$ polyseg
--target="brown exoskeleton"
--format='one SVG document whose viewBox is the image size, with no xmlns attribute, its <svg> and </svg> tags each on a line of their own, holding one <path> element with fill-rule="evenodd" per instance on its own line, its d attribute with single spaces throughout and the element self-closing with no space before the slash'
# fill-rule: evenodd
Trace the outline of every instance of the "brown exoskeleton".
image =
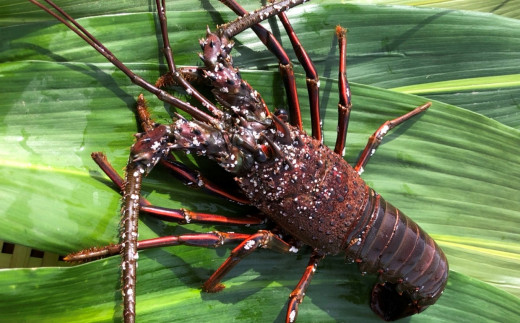
<svg viewBox="0 0 520 323">
<path fill-rule="evenodd" d="M 221 0 L 242 18 L 211 31 L 209 27 L 200 43 L 204 67 L 193 69 L 179 69 L 175 66 L 167 34 L 164 1 L 156 1 L 169 72 L 153 85 L 132 72 L 95 38 L 51 1 L 47 1 L 59 14 L 53 12 L 34 0 L 29 0 L 59 19 L 129 77 L 132 82 L 191 116 L 189 121 L 177 113 L 171 125 L 156 124 L 149 116 L 143 96 L 139 96 L 137 112 L 144 132 L 137 135 L 137 141 L 131 148 L 125 180 L 121 179 L 100 152 L 92 155 L 105 172 L 123 190 L 121 244 L 86 250 L 67 256 L 68 260 L 75 261 L 122 253 L 122 264 L 124 316 L 126 323 L 135 321 L 135 297 L 137 249 L 184 244 L 198 246 L 215 247 L 226 243 L 240 242 L 231 255 L 204 284 L 203 289 L 208 292 L 219 292 L 223 287 L 221 280 L 239 261 L 259 247 L 268 248 L 281 252 L 297 252 L 300 244 L 311 246 L 313 252 L 303 276 L 290 296 L 286 319 L 287 323 L 295 321 L 307 288 L 320 260 L 327 256 L 344 252 L 350 260 L 358 262 L 361 272 L 378 273 L 380 281 L 372 290 L 371 308 L 384 319 L 393 320 L 423 311 L 440 297 L 448 278 L 448 265 L 444 254 L 431 238 L 412 221 L 370 188 L 360 177 L 364 166 L 380 144 L 383 137 L 390 129 L 430 107 L 427 103 L 398 118 L 385 122 L 370 138 L 356 165 L 352 167 L 342 158 L 351 107 L 351 95 L 346 76 L 346 32 L 341 26 L 336 28 L 340 49 L 338 134 L 334 151 L 322 144 L 319 114 L 319 79 L 312 62 L 301 45 L 284 13 L 287 9 L 302 4 L 304 0 L 281 0 L 249 14 L 233 0 Z M 186 211 L 170 210 L 151 205 L 140 194 L 142 178 L 159 162 L 165 163 L 186 181 L 201 181 L 203 186 L 230 199 L 255 206 L 283 232 L 281 236 L 265 229 L 253 234 L 219 232 L 163 237 L 141 241 L 137 239 L 137 219 L 141 210 L 182 221 L 193 221 L 240 224 L 259 224 L 260 218 L 232 219 L 224 216 L 197 214 Z M 288 98 L 290 117 L 283 111 L 270 112 L 260 95 L 240 75 L 232 60 L 233 36 L 250 27 L 277 57 Z M 292 66 L 280 44 L 258 23 L 274 15 L 278 16 L 288 33 L 298 58 L 306 71 L 312 122 L 312 137 L 303 132 Z M 228 193 L 206 181 L 197 173 L 186 169 L 168 158 L 171 151 L 182 151 L 208 157 L 232 174 L 247 198 L 243 199 Z M 200 109 L 169 94 L 161 87 L 173 84 L 181 87 L 206 109 Z M 210 87 L 216 103 L 200 94 L 187 79 L 197 80 Z"/>
</svg>

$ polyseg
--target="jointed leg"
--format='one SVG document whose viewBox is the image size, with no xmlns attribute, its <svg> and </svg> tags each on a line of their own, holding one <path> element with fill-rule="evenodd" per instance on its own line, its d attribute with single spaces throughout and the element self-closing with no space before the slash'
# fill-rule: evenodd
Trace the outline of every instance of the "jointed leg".
<svg viewBox="0 0 520 323">
<path fill-rule="evenodd" d="M 354 168 L 359 174 L 361 174 L 370 157 L 374 154 L 376 150 L 382 141 L 383 138 L 391 129 L 412 117 L 426 110 L 431 106 L 431 102 L 427 103 L 417 107 L 413 110 L 395 119 L 384 122 L 370 137 L 367 144 L 364 149 Z"/>
<path fill-rule="evenodd" d="M 312 136 L 316 139 L 322 141 L 321 121 L 319 103 L 319 77 L 314 65 L 310 57 L 305 50 L 293 29 L 289 21 L 285 12 L 281 12 L 278 16 L 288 35 L 297 58 L 302 66 L 306 73 L 306 80 L 309 98 L 309 106 L 311 114 L 312 130 Z"/>
<path fill-rule="evenodd" d="M 350 89 L 346 75 L 346 30 L 340 26 L 336 26 L 336 31 L 340 53 L 339 79 L 338 84 L 340 99 L 338 105 L 338 132 L 334 151 L 338 154 L 344 155 L 344 150 L 350 114 L 352 105 L 351 100 L 351 94 Z M 401 116 L 392 120 L 387 121 L 380 126 L 369 139 L 367 144 L 358 160 L 354 169 L 360 174 L 362 173 L 366 164 L 381 143 L 383 138 L 387 133 L 391 129 L 412 117 L 424 111 L 430 107 L 431 103 L 429 102 Z"/>
<path fill-rule="evenodd" d="M 249 204 L 250 202 L 244 197 L 234 194 L 229 193 L 224 189 L 206 179 L 197 171 L 191 169 L 180 163 L 175 161 L 171 155 L 169 155 L 159 161 L 161 164 L 169 169 L 179 178 L 187 184 L 190 185 L 207 190 L 207 191 L 235 202 L 242 204 Z M 146 132 L 153 130 L 157 123 L 151 118 L 147 108 L 146 102 L 142 94 L 138 96 L 137 105 L 137 115 L 141 125 L 142 129 Z M 105 159 L 104 163 L 108 163 Z"/>
<path fill-rule="evenodd" d="M 261 230 L 251 236 L 245 240 L 231 252 L 231 255 L 226 260 L 212 275 L 203 285 L 203 289 L 207 292 L 217 292 L 223 289 L 224 285 L 220 283 L 223 277 L 237 264 L 245 257 L 250 254 L 259 247 L 272 249 L 272 250 L 283 253 L 294 252 L 294 253 L 298 252 L 298 249 L 279 238 L 278 236 L 269 231 Z"/>
<path fill-rule="evenodd" d="M 211 193 L 229 200 L 240 204 L 249 205 L 250 201 L 246 198 L 238 194 L 234 194 L 229 192 L 225 189 L 220 186 L 213 183 L 201 175 L 199 171 L 191 169 L 183 164 L 178 162 L 173 159 L 173 156 L 169 156 L 165 159 L 161 160 L 160 164 L 169 169 L 179 178 L 187 185 L 203 189 Z"/>
<path fill-rule="evenodd" d="M 137 241 L 138 233 L 138 223 L 139 211 L 147 208 L 151 211 L 158 212 L 158 208 L 141 204 L 150 204 L 140 196 L 142 176 L 148 172 L 159 159 L 165 155 L 169 154 L 169 145 L 167 141 L 168 132 L 165 126 L 159 126 L 141 135 L 132 147 L 126 170 L 126 177 L 124 183 L 102 155 L 95 155 L 108 164 L 101 169 L 108 169 L 109 176 L 114 179 L 114 183 L 123 184 L 123 206 L 121 210 L 121 242 L 119 250 L 122 257 L 122 292 L 124 309 L 123 313 L 124 323 L 135 323 L 136 286 L 137 252 L 139 245 Z M 80 252 L 79 255 L 84 258 L 98 257 L 104 252 L 114 252 L 112 245 L 108 247 Z M 170 243 L 179 243 L 178 239 L 161 238 L 154 241 L 142 243 L 141 247 L 151 247 Z M 217 222 L 228 219 L 224 217 L 205 214 L 195 214 L 199 219 Z M 182 210 L 170 210 L 160 209 L 171 216 L 185 215 L 184 221 L 189 222 L 188 214 Z M 207 238 L 193 240 L 202 243 L 208 243 Z M 76 260 L 71 255 L 70 260 Z"/>
<path fill-rule="evenodd" d="M 164 125 L 156 125 L 153 129 L 137 136 L 137 141 L 131 146 L 129 160 L 126 169 L 126 175 L 124 183 L 123 196 L 123 205 L 121 209 L 121 239 L 122 273 L 122 292 L 124 309 L 123 316 L 125 323 L 131 323 L 135 322 L 136 287 L 137 251 L 138 223 L 139 213 L 141 206 L 141 183 L 143 176 L 149 172 L 159 160 L 169 154 L 172 147 L 169 141 L 171 132 L 170 128 Z M 117 182 L 121 182 L 118 178 Z M 87 250 L 84 254 L 88 254 Z"/>
<path fill-rule="evenodd" d="M 177 236 L 171 236 L 161 237 L 138 241 L 137 244 L 137 250 L 141 250 L 160 247 L 183 245 L 216 248 L 225 244 L 240 242 L 251 236 L 250 234 L 246 234 L 230 232 L 225 232 L 213 231 L 215 232 L 188 234 Z M 122 249 L 122 244 L 115 244 L 102 247 L 91 248 L 70 254 L 65 257 L 65 261 L 76 262 L 84 262 L 119 254 Z"/>
<path fill-rule="evenodd" d="M 340 26 L 336 26 L 336 31 L 340 54 L 340 60 L 338 78 L 339 99 L 338 108 L 338 129 L 335 148 L 334 151 L 338 154 L 344 155 L 345 144 L 350 114 L 352 105 L 350 88 L 346 76 L 346 30 Z"/>
<path fill-rule="evenodd" d="M 319 263 L 325 256 L 316 252 L 313 252 L 307 266 L 305 271 L 296 287 L 290 295 L 289 300 L 287 313 L 286 318 L 286 322 L 295 322 L 298 312 L 298 307 L 302 302 L 304 298 L 306 291 L 310 284 L 312 278 Z"/>
<path fill-rule="evenodd" d="M 262 223 L 262 219 L 249 215 L 237 218 L 213 214 L 195 212 L 183 209 L 172 209 L 155 206 L 141 196 L 139 202 L 141 211 L 149 213 L 163 220 L 183 224 L 193 222 L 214 223 L 240 225 L 252 225 Z M 92 153 L 92 158 L 112 181 L 122 192 L 124 188 L 124 181 L 107 160 L 105 154 L 98 152 Z"/>
</svg>

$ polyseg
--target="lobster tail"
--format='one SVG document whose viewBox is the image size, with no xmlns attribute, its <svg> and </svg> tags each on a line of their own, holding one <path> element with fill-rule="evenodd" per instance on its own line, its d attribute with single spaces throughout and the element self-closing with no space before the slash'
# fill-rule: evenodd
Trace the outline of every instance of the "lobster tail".
<svg viewBox="0 0 520 323">
<path fill-rule="evenodd" d="M 420 307 L 414 303 L 408 293 L 398 293 L 396 288 L 398 284 L 386 283 L 384 284 L 376 284 L 373 288 L 371 296 L 371 301 L 370 305 L 373 311 L 379 316 L 386 321 L 392 321 L 421 312 L 423 310 L 428 306 Z"/>
<path fill-rule="evenodd" d="M 414 222 L 372 190 L 371 190 L 355 230 L 349 236 L 350 243 L 346 250 L 348 257 L 355 259 L 359 266 L 360 271 L 364 273 L 378 273 L 380 282 L 373 289 L 371 297 L 371 306 L 374 312 L 387 321 L 394 320 L 421 312 L 434 303 L 442 294 L 448 278 L 448 264 L 444 254 L 431 237 L 427 234 Z"/>
</svg>

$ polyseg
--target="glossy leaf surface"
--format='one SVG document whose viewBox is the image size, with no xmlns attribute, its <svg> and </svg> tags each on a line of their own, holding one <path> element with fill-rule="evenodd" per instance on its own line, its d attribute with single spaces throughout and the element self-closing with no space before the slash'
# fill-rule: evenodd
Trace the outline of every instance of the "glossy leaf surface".
<svg viewBox="0 0 520 323">
<path fill-rule="evenodd" d="M 316 64 L 322 78 L 322 102 L 326 145 L 335 142 L 337 50 L 332 30 L 338 22 L 350 28 L 348 65 L 354 100 L 346 158 L 353 164 L 371 132 L 384 121 L 406 112 L 427 99 L 385 90 L 391 88 L 419 87 L 418 93 L 466 106 L 479 106 L 480 112 L 497 120 L 436 101 L 430 110 L 390 133 L 363 173 L 365 180 L 388 200 L 420 224 L 446 250 L 452 271 L 448 289 L 436 305 L 410 320 L 446 321 L 455 316 L 469 322 L 481 317 L 496 321 L 519 316 L 520 214 L 520 134 L 515 112 L 520 92 L 515 76 L 519 74 L 519 21 L 498 16 L 403 7 L 351 5 L 321 2 L 307 4 L 290 12 L 291 21 Z M 28 4 L 13 2 L 1 17 L 3 35 L 7 35 L 0 52 L 0 68 L 3 96 L 0 102 L 0 166 L 2 205 L 0 209 L 0 239 L 62 254 L 86 247 L 118 242 L 119 196 L 89 157 L 92 151 L 104 151 L 118 170 L 124 167 L 137 125 L 132 111 L 139 90 L 77 37 Z M 281 321 L 287 296 L 298 280 L 307 262 L 308 250 L 297 256 L 286 256 L 263 250 L 243 261 L 225 281 L 228 288 L 220 294 L 201 294 L 199 287 L 229 252 L 229 248 L 214 250 L 180 247 L 143 252 L 139 266 L 138 316 L 147 321 L 198 320 Z M 0 313 L 11 321 L 110 321 L 120 316 L 118 257 L 76 267 L 8 270 L 0 271 Z M 164 71 L 153 18 L 148 4 L 107 1 L 100 6 L 88 5 L 64 6 L 97 37 L 136 72 L 152 81 Z M 374 277 L 361 277 L 353 265 L 345 265 L 341 256 L 327 258 L 314 279 L 298 317 L 302 321 L 344 321 L 359 319 L 378 321 L 366 304 Z M 169 4 L 168 20 L 177 64 L 197 65 L 198 38 L 203 37 L 205 25 L 215 26 L 234 17 L 218 3 L 209 2 L 177 1 Z M 158 169 L 146 180 L 145 195 L 157 205 L 239 216 L 253 211 L 192 189 L 167 176 L 164 169 Z M 238 36 L 234 59 L 245 77 L 273 108 L 285 105 L 275 60 L 250 32 Z M 256 230 L 251 228 L 199 225 L 179 226 L 144 217 L 140 226 L 140 238 L 190 232 Z M 162 104 L 149 97 L 159 122 L 169 122 Z M 215 173 L 215 164 L 186 158 L 187 163 L 199 164 L 204 173 Z M 450 81 L 455 90 L 439 93 L 434 86 L 443 86 Z M 306 103 L 303 75 L 299 80 L 301 102 Z M 247 2 L 246 9 L 256 8 L 256 2 Z M 274 26 L 275 34 L 283 34 L 281 27 Z M 492 101 L 501 107 L 500 112 L 493 108 Z M 494 77 L 501 82 L 484 83 Z M 306 113 L 304 123 L 310 124 Z"/>
</svg>

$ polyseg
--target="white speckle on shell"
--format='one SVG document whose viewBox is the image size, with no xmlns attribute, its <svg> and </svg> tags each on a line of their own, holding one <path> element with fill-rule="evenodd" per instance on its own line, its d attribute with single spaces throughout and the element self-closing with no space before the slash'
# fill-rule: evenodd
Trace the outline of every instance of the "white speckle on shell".
<svg viewBox="0 0 520 323">
<path fill-rule="evenodd" d="M 381 130 L 381 134 L 382 136 L 386 135 L 386 133 L 390 130 L 388 125 L 385 125 Z"/>
<path fill-rule="evenodd" d="M 296 311 L 294 310 L 292 310 L 289 316 L 289 320 L 290 322 L 294 322 L 296 317 Z"/>
<path fill-rule="evenodd" d="M 244 249 L 249 250 L 254 246 L 256 242 L 253 240 L 249 240 L 249 242 L 248 240 L 244 246 Z"/>
</svg>

